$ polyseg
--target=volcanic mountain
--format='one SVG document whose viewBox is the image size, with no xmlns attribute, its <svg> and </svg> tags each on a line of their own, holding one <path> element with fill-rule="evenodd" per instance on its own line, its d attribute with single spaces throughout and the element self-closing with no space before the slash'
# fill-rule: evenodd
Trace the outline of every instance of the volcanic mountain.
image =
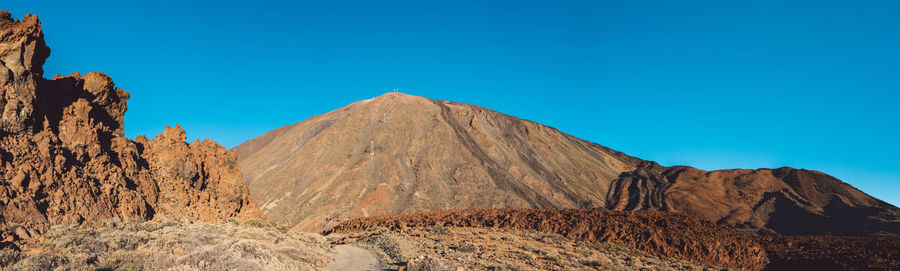
<svg viewBox="0 0 900 271">
<path fill-rule="evenodd" d="M 508 116 L 481 107 L 396 93 L 389 93 L 374 99 L 356 102 L 341 109 L 275 130 L 235 147 L 246 184 L 251 187 L 251 195 L 262 201 L 261 209 L 275 221 L 305 229 L 313 229 L 332 216 L 352 217 L 456 208 L 524 207 L 529 208 L 605 208 L 608 183 L 624 171 L 632 171 L 640 160 L 598 145 L 570 136 L 550 127 Z"/>
<path fill-rule="evenodd" d="M 151 141 L 141 135 L 134 140 L 124 137 L 124 115 L 130 94 L 115 86 L 109 76 L 98 72 L 57 76 L 49 80 L 43 78 L 42 66 L 50 52 L 44 41 L 40 22 L 36 16 L 26 15 L 24 20 L 15 20 L 7 11 L 0 11 L 0 125 L 0 248 L 13 247 L 43 233 L 53 225 L 96 225 L 106 219 L 117 218 L 151 219 L 160 216 L 176 219 L 219 221 L 227 217 L 258 218 L 262 215 L 251 200 L 235 163 L 236 155 L 211 140 L 187 144 L 184 129 L 168 127 Z"/>
<path fill-rule="evenodd" d="M 728 170 L 708 172 L 688 167 L 665 167 L 571 136 L 553 128 L 473 105 L 431 99 L 399 93 L 388 93 L 372 99 L 356 102 L 340 109 L 271 131 L 234 148 L 251 194 L 271 220 L 306 230 L 321 229 L 347 218 L 443 209 L 496 208 L 500 207 L 609 209 L 622 210 L 660 210 L 682 212 L 733 227 L 793 234 L 833 233 L 837 234 L 900 233 L 900 210 L 823 173 L 799 169 Z M 818 223 L 818 227 L 804 227 L 805 223 Z"/>
</svg>

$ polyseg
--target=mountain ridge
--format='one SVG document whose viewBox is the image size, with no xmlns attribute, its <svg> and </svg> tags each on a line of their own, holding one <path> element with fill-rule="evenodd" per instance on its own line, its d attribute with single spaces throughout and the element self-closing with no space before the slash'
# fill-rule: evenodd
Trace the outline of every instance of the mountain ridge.
<svg viewBox="0 0 900 271">
<path fill-rule="evenodd" d="M 374 98 L 355 102 L 330 112 L 276 129 L 233 148 L 253 197 L 260 202 L 263 211 L 272 214 L 276 221 L 307 230 L 332 225 L 346 218 L 443 209 L 488 208 L 565 208 L 631 210 L 657 210 L 682 212 L 724 225 L 770 233 L 803 234 L 900 234 L 900 209 L 870 196 L 837 179 L 820 172 L 786 167 L 778 169 L 733 169 L 705 171 L 686 166 L 665 167 L 565 133 L 555 128 L 501 113 L 479 106 L 390 92 Z M 839 226 L 804 229 L 800 225 L 813 221 L 821 223 L 840 221 Z M 783 214 L 788 211 L 800 215 L 798 222 L 786 223 Z M 870 215 L 860 217 L 847 208 Z M 441 148 L 439 152 L 428 152 L 429 148 Z"/>
</svg>

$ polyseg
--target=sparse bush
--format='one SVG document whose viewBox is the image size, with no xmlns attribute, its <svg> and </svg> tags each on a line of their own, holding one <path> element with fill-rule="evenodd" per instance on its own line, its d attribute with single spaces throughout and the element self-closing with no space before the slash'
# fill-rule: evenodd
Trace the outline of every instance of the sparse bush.
<svg viewBox="0 0 900 271">
<path fill-rule="evenodd" d="M 132 271 L 137 271 L 142 270 L 142 266 L 145 258 L 144 254 L 128 250 L 117 250 L 105 255 L 97 261 L 97 268 L 100 270 L 109 270 Z"/>
<path fill-rule="evenodd" d="M 629 267 L 634 267 L 635 265 L 635 261 L 631 258 L 626 258 L 625 261 L 625 265 Z"/>
<path fill-rule="evenodd" d="M 592 250 L 582 249 L 576 249 L 575 252 L 580 255 L 584 257 L 586 257 L 590 256 L 594 253 Z"/>
<path fill-rule="evenodd" d="M 435 223 L 430 229 L 431 232 L 441 234 L 449 234 L 453 232 L 449 229 L 450 228 L 445 227 L 443 223 Z"/>
<path fill-rule="evenodd" d="M 461 252 L 465 252 L 470 253 L 479 251 L 479 248 L 472 244 L 466 243 L 459 246 L 455 247 L 454 248 L 454 249 Z"/>
<path fill-rule="evenodd" d="M 42 270 L 52 270 L 69 262 L 66 257 L 60 255 L 48 253 L 39 253 L 34 255 L 30 255 L 20 261 L 12 267 L 12 270 L 24 270 L 28 271 L 35 270 L 35 271 Z"/>
<path fill-rule="evenodd" d="M 525 243 L 520 246 L 520 248 L 523 250 L 529 252 L 533 252 L 537 249 L 535 247 L 527 243 Z"/>
<path fill-rule="evenodd" d="M 5 267 L 14 265 L 26 256 L 22 253 L 17 251 L 9 250 L 3 249 L 5 250 L 0 250 L 0 267 Z"/>
<path fill-rule="evenodd" d="M 408 271 L 444 271 L 455 270 L 450 265 L 440 258 L 431 256 L 422 256 L 422 257 L 408 261 L 406 266 Z"/>
<path fill-rule="evenodd" d="M 592 267 L 597 268 L 599 268 L 605 266 L 604 264 L 597 260 L 586 260 L 582 262 L 583 265 Z"/>
</svg>

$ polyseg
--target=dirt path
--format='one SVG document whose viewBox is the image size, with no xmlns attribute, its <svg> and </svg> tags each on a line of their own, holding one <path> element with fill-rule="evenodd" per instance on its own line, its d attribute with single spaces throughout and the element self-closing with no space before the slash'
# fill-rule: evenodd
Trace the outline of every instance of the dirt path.
<svg viewBox="0 0 900 271">
<path fill-rule="evenodd" d="M 381 270 L 381 265 L 375 254 L 365 249 L 359 247 L 348 245 L 339 245 L 335 247 L 335 258 L 329 270 L 340 271 Z"/>
</svg>

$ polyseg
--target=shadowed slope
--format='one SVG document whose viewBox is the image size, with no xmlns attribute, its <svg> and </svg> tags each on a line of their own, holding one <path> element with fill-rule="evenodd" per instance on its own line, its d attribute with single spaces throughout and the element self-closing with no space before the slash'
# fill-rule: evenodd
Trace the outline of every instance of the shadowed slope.
<svg viewBox="0 0 900 271">
<path fill-rule="evenodd" d="M 867 234 L 900 234 L 900 209 L 870 196 L 831 176 L 817 171 L 788 168 L 750 170 L 746 169 L 737 169 L 706 171 L 684 166 L 664 168 L 657 165 L 645 165 L 632 172 L 624 173 L 614 182 L 607 205 L 613 210 L 661 210 L 681 212 L 694 215 L 704 219 L 739 228 L 758 229 L 768 232 L 793 235 L 820 234 L 852 235 Z"/>
</svg>

